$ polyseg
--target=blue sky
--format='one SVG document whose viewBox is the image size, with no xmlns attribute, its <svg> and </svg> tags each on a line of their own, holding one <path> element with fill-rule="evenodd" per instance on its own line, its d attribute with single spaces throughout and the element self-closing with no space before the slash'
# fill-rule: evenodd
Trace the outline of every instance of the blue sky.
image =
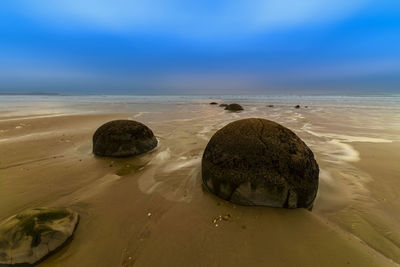
<svg viewBox="0 0 400 267">
<path fill-rule="evenodd" d="M 68 93 L 163 94 L 260 93 L 400 93 L 400 1 L 396 0 L 263 0 L 216 0 L 212 1 L 162 0 L 133 1 L 69 0 L 1 1 L 0 8 L 0 92 L 25 92 L 38 91 Z"/>
</svg>

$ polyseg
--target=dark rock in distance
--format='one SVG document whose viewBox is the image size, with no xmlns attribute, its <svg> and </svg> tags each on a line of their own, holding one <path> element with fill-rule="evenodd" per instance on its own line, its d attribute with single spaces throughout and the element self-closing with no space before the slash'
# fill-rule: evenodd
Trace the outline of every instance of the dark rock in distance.
<svg viewBox="0 0 400 267">
<path fill-rule="evenodd" d="M 240 105 L 235 103 L 231 104 L 230 104 L 225 107 L 225 110 L 234 111 L 242 111 L 243 109 L 244 108 Z"/>
<path fill-rule="evenodd" d="M 68 241 L 74 232 L 79 220 L 78 214 L 67 208 L 58 208 L 52 207 L 50 208 L 38 208 L 26 210 L 5 220 L 0 223 L 0 265 L 4 264 L 8 266 L 12 264 L 33 264 L 39 261 Z"/>
<path fill-rule="evenodd" d="M 271 105 L 267 105 L 267 107 L 271 107 L 271 108 L 275 106 L 273 105 L 269 104 Z"/>
<path fill-rule="evenodd" d="M 216 102 L 211 102 L 210 105 L 218 105 L 218 103 Z"/>
<path fill-rule="evenodd" d="M 237 204 L 248 205 L 261 205 L 273 207 L 296 208 L 311 208 L 317 193 L 318 187 L 319 168 L 312 152 L 302 140 L 290 130 L 270 120 L 251 118 L 232 122 L 216 132 L 209 142 L 204 152 L 202 160 L 202 178 L 204 186 L 219 197 Z"/>
<path fill-rule="evenodd" d="M 300 108 L 300 105 L 296 105 L 295 108 L 298 109 Z"/>
<path fill-rule="evenodd" d="M 93 136 L 93 153 L 98 156 L 123 157 L 138 155 L 149 151 L 156 147 L 158 142 L 153 133 L 147 126 L 139 122 L 131 120 L 115 120 L 107 123 L 98 128 Z"/>
</svg>

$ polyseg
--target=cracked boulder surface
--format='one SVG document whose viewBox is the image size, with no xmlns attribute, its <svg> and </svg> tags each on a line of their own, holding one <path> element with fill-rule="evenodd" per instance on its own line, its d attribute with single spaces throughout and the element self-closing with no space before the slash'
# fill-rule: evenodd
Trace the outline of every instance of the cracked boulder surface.
<svg viewBox="0 0 400 267">
<path fill-rule="evenodd" d="M 246 205 L 260 205 L 273 207 L 294 208 L 304 208 L 311 209 L 318 189 L 319 168 L 312 151 L 295 133 L 279 124 L 265 119 L 253 118 L 232 122 L 216 132 L 210 140 L 204 152 L 202 160 L 202 177 L 204 186 L 210 191 L 219 197 L 237 204 Z"/>
<path fill-rule="evenodd" d="M 131 120 L 114 120 L 103 125 L 97 129 L 93 137 L 93 153 L 98 156 L 119 157 L 125 157 L 138 155 L 149 151 L 157 146 L 158 142 L 151 129 L 150 129 L 145 125 L 139 122 Z"/>
<path fill-rule="evenodd" d="M 57 207 L 45 208 L 43 207 L 26 210 L 7 219 L 0 223 L 0 264 L 8 265 L 17 264 L 33 264 L 39 261 L 44 257 L 58 248 L 71 238 L 76 228 L 79 220 L 78 214 L 67 208 Z"/>
</svg>

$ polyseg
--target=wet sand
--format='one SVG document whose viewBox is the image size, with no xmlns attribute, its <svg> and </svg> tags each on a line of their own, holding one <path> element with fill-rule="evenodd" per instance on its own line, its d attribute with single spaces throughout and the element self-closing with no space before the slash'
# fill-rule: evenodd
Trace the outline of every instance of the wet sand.
<svg viewBox="0 0 400 267">
<path fill-rule="evenodd" d="M 33 115 L 13 112 L 0 112 L 0 220 L 26 208 L 41 206 L 67 206 L 79 212 L 81 219 L 72 242 L 41 263 L 40 266 L 344 266 L 397 266 L 400 262 L 400 205 L 397 200 L 400 190 L 399 118 L 397 111 L 372 108 L 346 108 L 311 106 L 307 109 L 294 110 L 291 104 L 267 108 L 265 103 L 244 103 L 245 111 L 241 113 L 230 113 L 203 100 L 193 100 L 186 103 L 149 104 L 137 103 L 117 103 L 106 107 L 100 103 L 85 103 L 85 108 L 68 110 L 68 103 L 61 108 L 52 106 L 52 112 L 44 113 L 42 104 L 36 108 L 42 110 Z M 302 209 L 290 210 L 261 207 L 243 207 L 226 202 L 202 190 L 200 169 L 202 152 L 213 133 L 231 121 L 247 117 L 261 117 L 277 121 L 295 131 L 313 150 L 321 169 L 319 193 L 312 212 Z M 134 158 L 116 159 L 94 157 L 91 153 L 91 137 L 99 125 L 113 119 L 135 119 L 148 125 L 155 133 L 160 142 L 158 147 L 151 152 Z"/>
</svg>

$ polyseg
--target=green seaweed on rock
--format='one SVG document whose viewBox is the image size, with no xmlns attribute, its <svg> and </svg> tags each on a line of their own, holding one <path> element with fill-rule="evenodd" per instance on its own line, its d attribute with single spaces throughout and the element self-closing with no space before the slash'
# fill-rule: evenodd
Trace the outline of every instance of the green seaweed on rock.
<svg viewBox="0 0 400 267">
<path fill-rule="evenodd" d="M 36 247 L 40 244 L 41 240 L 41 235 L 46 232 L 53 231 L 50 227 L 43 225 L 44 223 L 61 219 L 71 215 L 67 211 L 61 210 L 53 210 L 42 213 L 34 214 L 20 214 L 15 217 L 20 221 L 18 226 L 19 231 L 14 232 L 12 240 L 17 244 L 24 235 L 32 236 L 31 246 Z M 34 209 L 37 210 L 42 210 L 40 209 Z"/>
</svg>

